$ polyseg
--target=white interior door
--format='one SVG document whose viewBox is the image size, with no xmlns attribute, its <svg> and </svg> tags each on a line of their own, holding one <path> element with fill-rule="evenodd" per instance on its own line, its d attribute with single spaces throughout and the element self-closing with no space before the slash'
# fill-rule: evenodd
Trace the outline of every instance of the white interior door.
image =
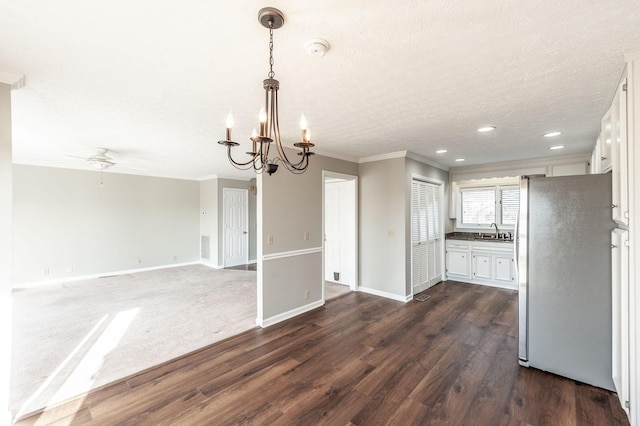
<svg viewBox="0 0 640 426">
<path fill-rule="evenodd" d="M 327 173 L 324 180 L 324 277 L 325 281 L 348 285 L 354 291 L 357 279 L 357 266 L 356 245 L 357 241 L 356 228 L 357 207 L 356 196 L 356 190 L 357 182 L 354 177 L 333 177 Z"/>
<path fill-rule="evenodd" d="M 411 198 L 411 232 L 412 254 L 412 280 L 413 294 L 421 292 L 442 280 L 442 245 L 441 204 L 440 185 L 417 180 L 413 180 Z"/>
<path fill-rule="evenodd" d="M 224 241 L 223 246 L 223 266 L 225 267 L 248 264 L 248 191 L 245 189 L 223 188 L 223 237 Z"/>
</svg>

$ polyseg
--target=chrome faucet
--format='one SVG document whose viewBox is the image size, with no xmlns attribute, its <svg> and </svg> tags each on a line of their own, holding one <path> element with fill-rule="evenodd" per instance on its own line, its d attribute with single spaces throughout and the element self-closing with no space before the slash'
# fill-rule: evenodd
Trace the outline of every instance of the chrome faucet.
<svg viewBox="0 0 640 426">
<path fill-rule="evenodd" d="M 499 232 L 498 227 L 496 223 L 492 223 L 491 222 L 490 227 L 495 227 L 496 231 L 495 238 L 498 239 L 499 237 Z"/>
</svg>

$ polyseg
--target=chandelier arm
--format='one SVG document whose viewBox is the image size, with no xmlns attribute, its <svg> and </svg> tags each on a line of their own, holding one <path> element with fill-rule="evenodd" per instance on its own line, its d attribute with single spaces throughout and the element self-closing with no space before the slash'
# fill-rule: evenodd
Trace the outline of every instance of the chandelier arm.
<svg viewBox="0 0 640 426">
<path fill-rule="evenodd" d="M 307 167 L 308 163 L 302 168 L 300 168 L 308 157 L 307 155 L 303 155 L 301 160 L 297 163 L 294 163 L 290 161 L 285 152 L 281 139 L 279 128 L 278 94 L 275 90 L 272 96 L 272 107 L 274 112 L 273 116 L 274 120 L 274 126 L 275 140 L 279 155 L 280 155 L 282 162 L 289 171 L 298 170 L 304 171 Z"/>
<path fill-rule="evenodd" d="M 255 163 L 256 158 L 255 154 L 249 161 L 242 163 L 243 162 L 238 162 L 233 159 L 231 153 L 231 146 L 229 146 L 228 149 L 228 158 L 231 163 L 237 168 L 240 168 L 245 166 L 249 166 L 253 163 Z M 247 167 L 241 170 L 246 170 L 250 168 L 251 167 Z"/>
</svg>

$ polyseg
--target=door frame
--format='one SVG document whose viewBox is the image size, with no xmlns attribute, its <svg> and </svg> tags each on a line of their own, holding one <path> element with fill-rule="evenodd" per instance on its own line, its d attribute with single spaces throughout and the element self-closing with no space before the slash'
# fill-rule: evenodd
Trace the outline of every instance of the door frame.
<svg viewBox="0 0 640 426">
<path fill-rule="evenodd" d="M 242 192 L 244 196 L 244 219 L 247 229 L 243 239 L 243 243 L 245 247 L 245 255 L 244 264 L 248 264 L 249 258 L 249 212 L 248 189 L 240 188 L 231 188 L 223 187 L 223 204 L 222 208 L 223 212 L 222 229 L 223 229 L 222 236 L 222 267 L 224 268 L 230 266 L 237 266 L 235 265 L 227 265 L 226 259 L 227 249 L 226 243 L 227 231 L 227 223 L 226 194 L 229 192 Z"/>
<path fill-rule="evenodd" d="M 322 173 L 322 277 L 322 300 L 325 300 L 324 288 L 325 278 L 325 254 L 326 248 L 325 233 L 325 191 L 327 180 L 334 179 L 340 179 L 351 182 L 354 186 L 353 202 L 354 228 L 352 237 L 353 241 L 354 259 L 355 263 L 354 268 L 354 281 L 349 286 L 351 291 L 357 291 L 359 286 L 359 257 L 358 244 L 359 236 L 358 231 L 359 227 L 358 222 L 358 176 L 323 170 Z"/>
<path fill-rule="evenodd" d="M 435 185 L 438 187 L 438 190 L 440 202 L 439 210 L 440 216 L 440 224 L 439 222 L 441 236 L 440 253 L 440 266 L 442 281 L 446 280 L 445 269 L 445 207 L 444 209 L 445 199 L 444 186 L 445 182 L 439 179 L 425 176 L 414 173 L 411 174 L 411 186 L 414 180 Z M 411 238 L 409 238 L 408 241 L 410 252 L 410 269 L 411 273 L 409 279 L 411 290 L 411 296 L 414 296 L 413 281 L 413 250 Z M 410 206 L 412 201 L 410 197 L 409 204 Z M 411 228 L 409 231 L 409 235 L 411 235 Z"/>
</svg>

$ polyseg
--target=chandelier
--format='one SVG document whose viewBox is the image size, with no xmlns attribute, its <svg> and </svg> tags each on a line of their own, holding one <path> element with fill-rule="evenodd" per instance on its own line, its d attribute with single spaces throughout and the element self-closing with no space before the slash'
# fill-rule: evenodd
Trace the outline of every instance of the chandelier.
<svg viewBox="0 0 640 426">
<path fill-rule="evenodd" d="M 269 29 L 269 67 L 268 78 L 263 81 L 263 87 L 265 91 L 265 105 L 261 109 L 259 115 L 259 134 L 254 127 L 251 138 L 252 144 L 252 151 L 246 153 L 251 157 L 245 163 L 234 160 L 231 152 L 232 148 L 240 144 L 232 140 L 233 116 L 229 113 L 226 124 L 226 139 L 218 142 L 218 143 L 227 147 L 228 159 L 234 167 L 245 170 L 252 168 L 258 173 L 266 172 L 270 175 L 276 172 L 280 163 L 292 173 L 301 174 L 306 170 L 309 164 L 309 157 L 315 154 L 309 150 L 315 145 L 310 140 L 310 132 L 306 119 L 303 114 L 300 119 L 301 141 L 293 145 L 301 150 L 297 154 L 301 158 L 296 162 L 289 160 L 282 145 L 278 117 L 278 99 L 279 81 L 275 79 L 273 53 L 273 30 L 280 28 L 284 25 L 284 14 L 276 8 L 267 7 L 260 10 L 258 14 L 258 19 L 262 26 Z M 269 153 L 272 143 L 276 144 L 277 156 L 270 158 Z"/>
</svg>

